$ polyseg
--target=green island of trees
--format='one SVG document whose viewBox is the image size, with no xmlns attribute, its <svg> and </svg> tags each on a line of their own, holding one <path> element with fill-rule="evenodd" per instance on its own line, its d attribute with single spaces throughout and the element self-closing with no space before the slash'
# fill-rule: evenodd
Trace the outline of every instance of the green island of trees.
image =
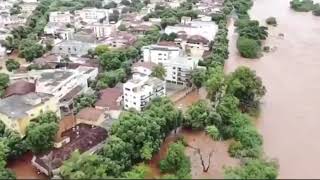
<svg viewBox="0 0 320 180">
<path fill-rule="evenodd" d="M 312 14 L 316 16 L 320 16 L 320 4 L 318 3 L 314 3 L 314 1 L 310 0 L 292 0 L 291 2 L 290 0 L 290 5 L 291 9 L 292 9 L 298 12 L 307 12 L 312 11 Z"/>
<path fill-rule="evenodd" d="M 6 64 L 6 66 L 7 70 L 11 72 L 12 71 L 16 70 L 20 68 L 20 63 L 17 61 L 13 59 L 8 59 L 5 64 Z"/>
</svg>

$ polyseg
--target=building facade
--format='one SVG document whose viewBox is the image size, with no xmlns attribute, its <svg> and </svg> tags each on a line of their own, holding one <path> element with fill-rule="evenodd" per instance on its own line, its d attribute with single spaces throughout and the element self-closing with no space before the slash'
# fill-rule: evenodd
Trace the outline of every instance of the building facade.
<svg viewBox="0 0 320 180">
<path fill-rule="evenodd" d="M 133 78 L 126 82 L 123 86 L 124 105 L 124 109 L 128 110 L 128 109 L 132 108 L 138 111 L 142 111 L 147 105 L 151 100 L 157 97 L 161 97 L 166 95 L 166 86 L 165 81 L 163 81 L 157 78 L 148 76 L 143 74 L 142 74 L 137 73 L 133 75 Z"/>
<path fill-rule="evenodd" d="M 14 95 L 0 100 L 0 119 L 6 126 L 8 128 L 19 133 L 22 138 L 25 134 L 27 128 L 31 120 L 37 117 L 42 113 L 50 111 L 55 113 L 60 118 L 60 112 L 58 104 L 58 100 L 51 95 L 43 93 L 29 93 L 25 95 Z"/>
</svg>

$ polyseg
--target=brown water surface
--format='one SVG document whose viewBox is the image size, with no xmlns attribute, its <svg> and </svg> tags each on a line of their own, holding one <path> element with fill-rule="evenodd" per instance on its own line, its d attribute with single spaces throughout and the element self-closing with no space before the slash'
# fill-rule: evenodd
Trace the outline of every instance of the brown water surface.
<svg viewBox="0 0 320 180">
<path fill-rule="evenodd" d="M 320 100 L 320 86 L 319 82 L 320 78 L 320 55 L 318 54 L 320 50 L 320 17 L 316 17 L 309 13 L 303 13 L 293 12 L 289 7 L 289 0 L 256 0 L 250 14 L 253 19 L 257 19 L 263 23 L 266 18 L 270 16 L 276 17 L 278 22 L 278 27 L 270 27 L 270 36 L 265 44 L 271 47 L 276 47 L 274 52 L 267 53 L 261 58 L 257 60 L 248 60 L 239 57 L 235 46 L 237 35 L 233 32 L 234 28 L 231 23 L 229 27 L 230 51 L 230 58 L 226 65 L 226 71 L 230 72 L 240 65 L 244 65 L 256 70 L 257 74 L 261 77 L 267 89 L 267 93 L 263 100 L 258 126 L 264 138 L 264 147 L 265 151 L 268 156 L 279 160 L 280 168 L 280 174 L 279 178 L 320 178 L 320 168 L 319 164 L 320 160 L 320 145 L 319 141 L 320 135 L 320 112 L 319 108 Z M 279 38 L 278 33 L 284 33 L 284 39 Z"/>
<path fill-rule="evenodd" d="M 17 179 L 48 179 L 48 177 L 43 174 L 38 174 L 38 170 L 31 164 L 32 157 L 32 153 L 28 152 L 29 153 L 26 153 L 19 158 L 18 159 L 9 161 L 7 167 L 13 171 L 16 175 Z"/>
</svg>

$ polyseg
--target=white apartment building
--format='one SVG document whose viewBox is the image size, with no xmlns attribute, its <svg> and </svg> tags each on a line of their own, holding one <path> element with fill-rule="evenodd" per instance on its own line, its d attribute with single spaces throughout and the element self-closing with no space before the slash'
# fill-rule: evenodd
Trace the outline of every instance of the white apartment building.
<svg viewBox="0 0 320 180">
<path fill-rule="evenodd" d="M 182 54 L 182 50 L 179 47 L 175 46 L 171 46 L 153 45 L 148 45 L 150 46 L 146 46 L 142 47 L 143 56 L 144 62 L 152 62 L 156 64 L 162 64 L 170 59 L 176 58 Z"/>
<path fill-rule="evenodd" d="M 163 81 L 157 78 L 148 76 L 143 74 L 136 73 L 132 76 L 134 77 L 128 81 L 123 85 L 124 105 L 124 109 L 128 110 L 128 109 L 132 108 L 138 110 L 136 111 L 140 111 L 144 109 L 149 102 L 153 99 L 157 97 L 161 97 L 166 95 L 166 86 L 165 81 Z"/>
<path fill-rule="evenodd" d="M 93 29 L 94 33 L 95 33 L 97 38 L 101 38 L 110 36 L 111 34 L 112 33 L 116 31 L 116 26 L 115 24 L 103 23 L 96 22 L 96 23 L 89 24 L 84 27 L 88 28 Z"/>
<path fill-rule="evenodd" d="M 85 9 L 77 10 L 76 9 L 75 14 L 77 21 L 82 21 L 88 23 L 93 23 L 98 22 L 102 20 L 106 23 L 109 23 L 109 17 L 108 10 L 106 9 L 88 8 L 83 8 Z"/>
<path fill-rule="evenodd" d="M 50 12 L 49 17 L 49 22 L 63 23 L 67 24 L 68 23 L 72 23 L 73 17 L 73 15 L 68 11 L 63 12 L 61 11 L 56 11 L 54 12 Z"/>
<path fill-rule="evenodd" d="M 183 34 L 181 33 L 188 35 L 188 36 L 199 35 L 203 36 L 205 38 L 210 41 L 213 41 L 216 33 L 217 33 L 218 29 L 218 27 L 216 23 L 211 21 L 194 20 L 190 21 L 185 21 L 187 20 L 182 18 L 182 23 L 174 26 L 167 26 L 165 29 L 165 33 L 167 34 L 174 33 L 179 34 Z"/>
<path fill-rule="evenodd" d="M 166 75 L 165 79 L 166 81 L 178 84 L 185 84 L 189 83 L 191 71 L 197 67 L 198 63 L 201 59 L 201 57 L 194 57 L 186 56 L 180 48 L 175 46 L 167 46 L 153 45 L 149 45 L 151 46 L 146 46 L 142 47 L 143 57 L 144 57 L 143 61 L 146 62 L 150 62 L 163 65 L 166 70 Z"/>
</svg>

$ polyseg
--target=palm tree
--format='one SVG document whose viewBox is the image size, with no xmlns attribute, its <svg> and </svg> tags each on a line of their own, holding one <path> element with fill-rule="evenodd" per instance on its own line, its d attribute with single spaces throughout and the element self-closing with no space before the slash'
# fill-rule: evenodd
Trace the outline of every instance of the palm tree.
<svg viewBox="0 0 320 180">
<path fill-rule="evenodd" d="M 155 66 L 152 70 L 152 72 L 151 76 L 156 77 L 162 80 L 164 80 L 166 75 L 166 71 L 164 67 L 162 66 L 164 65 L 159 65 Z"/>
</svg>

